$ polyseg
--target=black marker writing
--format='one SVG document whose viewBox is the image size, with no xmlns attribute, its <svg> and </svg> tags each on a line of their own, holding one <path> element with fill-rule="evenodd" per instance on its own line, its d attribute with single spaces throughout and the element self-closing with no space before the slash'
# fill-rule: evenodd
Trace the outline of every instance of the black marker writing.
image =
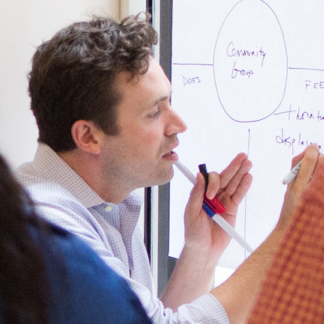
<svg viewBox="0 0 324 324">
<path fill-rule="evenodd" d="M 246 70 L 248 71 L 241 69 L 243 70 L 240 70 L 236 68 L 236 62 L 234 62 L 234 63 L 231 75 L 232 79 L 236 78 L 238 74 L 240 76 L 245 76 L 249 77 L 254 74 L 252 70 Z"/>
<path fill-rule="evenodd" d="M 324 120 L 324 116 L 322 116 L 320 111 L 318 111 L 317 120 L 319 121 Z"/>
<path fill-rule="evenodd" d="M 279 144 L 283 144 L 283 145 L 288 147 L 292 149 L 292 154 L 294 154 L 294 144 L 296 140 L 295 139 L 285 135 L 283 129 L 282 130 L 281 135 L 276 136 L 276 142 Z"/>
<path fill-rule="evenodd" d="M 182 75 L 183 81 L 183 86 L 190 84 L 196 84 L 201 82 L 201 81 L 199 77 L 187 78 L 183 76 Z"/>
<path fill-rule="evenodd" d="M 278 115 L 287 114 L 288 120 L 291 121 L 295 120 L 300 121 L 312 120 L 316 121 L 320 121 L 324 120 L 324 116 L 322 115 L 321 111 L 318 111 L 316 117 L 316 113 L 311 112 L 306 110 L 302 110 L 299 106 L 297 110 L 293 110 L 292 107 L 292 105 L 290 105 L 289 110 L 275 113 L 276 117 Z"/>
<path fill-rule="evenodd" d="M 309 80 L 305 80 L 305 84 L 306 90 L 313 89 L 324 89 L 324 81 L 322 81 L 314 82 Z"/>
<path fill-rule="evenodd" d="M 300 114 L 300 109 L 298 106 L 298 112 L 296 118 L 296 120 L 314 119 L 314 118 L 313 114 L 306 111 L 305 111 L 301 113 Z"/>
<path fill-rule="evenodd" d="M 267 53 L 263 51 L 262 48 L 255 50 L 239 49 L 235 48 L 235 46 L 233 42 L 230 42 L 227 48 L 227 55 L 230 57 L 250 57 L 261 58 L 261 64 L 259 65 L 263 66 L 263 64 L 266 54 Z"/>
<path fill-rule="evenodd" d="M 294 145 L 306 147 L 313 143 L 313 142 L 307 139 L 306 137 L 306 140 L 300 132 L 297 137 L 295 137 L 289 136 L 285 134 L 283 128 L 280 135 L 276 136 L 276 142 L 279 144 L 286 146 L 291 149 L 293 155 L 294 153 Z"/>
</svg>

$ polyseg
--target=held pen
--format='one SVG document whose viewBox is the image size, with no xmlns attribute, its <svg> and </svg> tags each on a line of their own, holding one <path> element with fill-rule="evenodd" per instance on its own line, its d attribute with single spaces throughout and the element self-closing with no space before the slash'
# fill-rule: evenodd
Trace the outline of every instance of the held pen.
<svg viewBox="0 0 324 324">
<path fill-rule="evenodd" d="M 301 166 L 302 160 L 300 162 L 295 165 L 295 166 L 283 180 L 283 184 L 286 185 L 288 185 L 291 181 L 295 180 L 294 179 L 297 175 L 299 171 Z"/>
<path fill-rule="evenodd" d="M 216 213 L 224 213 L 226 210 L 218 200 L 216 197 L 214 199 L 210 200 L 205 197 L 204 200 L 203 207 L 207 214 L 209 216 L 228 234 L 240 244 L 244 249 L 250 253 L 254 252 L 253 251 L 252 247 L 246 242 L 224 218 Z M 179 170 L 183 173 L 192 184 L 195 184 L 196 180 L 195 176 L 178 160 L 175 164 Z M 207 169 L 205 170 L 206 176 L 204 175 L 205 179 L 208 177 Z M 203 171 L 204 167 L 201 167 Z M 210 203 L 213 202 L 214 204 Z"/>
<path fill-rule="evenodd" d="M 297 163 L 283 180 L 282 182 L 284 185 L 288 185 L 290 182 L 294 180 L 294 179 L 297 175 L 300 169 L 303 159 L 298 163 Z M 320 151 L 321 150 L 321 146 L 319 146 Z"/>
<path fill-rule="evenodd" d="M 221 214 L 226 212 L 225 208 L 217 198 L 215 197 L 211 200 L 207 198 L 206 193 L 209 181 L 209 179 L 207 169 L 205 164 L 200 164 L 199 167 L 200 172 L 201 172 L 204 177 L 205 181 L 205 192 L 203 204 L 203 207 L 207 214 L 211 217 L 213 217 L 215 213 L 216 214 Z"/>
</svg>

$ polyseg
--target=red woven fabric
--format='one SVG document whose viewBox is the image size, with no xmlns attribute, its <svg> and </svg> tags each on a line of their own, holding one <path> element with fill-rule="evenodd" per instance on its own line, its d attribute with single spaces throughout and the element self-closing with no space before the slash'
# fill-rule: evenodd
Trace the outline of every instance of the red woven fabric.
<svg viewBox="0 0 324 324">
<path fill-rule="evenodd" d="M 268 273 L 259 297 L 248 321 L 248 324 L 273 324 L 277 323 L 283 324 L 287 323 L 296 324 L 311 324 L 324 323 L 324 202 L 324 168 L 322 167 L 316 174 L 309 189 L 303 195 L 298 209 L 294 215 L 289 229 L 276 255 Z"/>
</svg>

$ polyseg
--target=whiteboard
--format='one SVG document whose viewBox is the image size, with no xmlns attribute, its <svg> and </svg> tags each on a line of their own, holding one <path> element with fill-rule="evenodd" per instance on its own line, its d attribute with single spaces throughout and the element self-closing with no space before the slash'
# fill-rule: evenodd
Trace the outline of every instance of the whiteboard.
<svg viewBox="0 0 324 324">
<path fill-rule="evenodd" d="M 278 220 L 286 188 L 281 182 L 290 169 L 292 157 L 301 152 L 312 142 L 324 146 L 324 2 L 319 0 L 302 1 L 298 0 L 225 0 L 173 0 L 172 52 L 172 106 L 186 122 L 189 130 L 179 135 L 180 145 L 177 150 L 180 159 L 195 175 L 198 171 L 198 164 L 206 163 L 209 171 L 221 172 L 239 152 L 246 152 L 253 164 L 252 170 L 253 182 L 248 194 L 239 207 L 236 229 L 255 249 L 270 233 Z M 183 213 L 192 185 L 176 170 L 170 188 L 170 241 L 169 256 L 178 257 L 184 244 Z M 218 263 L 222 266 L 235 269 L 246 258 L 245 251 L 233 240 Z"/>
</svg>

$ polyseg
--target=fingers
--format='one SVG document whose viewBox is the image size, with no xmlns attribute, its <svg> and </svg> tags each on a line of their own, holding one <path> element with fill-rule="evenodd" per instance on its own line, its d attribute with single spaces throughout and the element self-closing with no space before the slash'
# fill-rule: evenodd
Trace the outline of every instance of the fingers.
<svg viewBox="0 0 324 324">
<path fill-rule="evenodd" d="M 297 163 L 302 159 L 301 167 L 295 179 L 289 184 L 286 192 L 284 201 L 278 226 L 287 226 L 300 201 L 301 196 L 309 186 L 313 174 L 316 174 L 315 169 L 318 169 L 317 165 L 319 158 L 319 147 L 315 144 L 311 144 L 305 151 L 294 158 L 292 162 L 293 166 Z"/>
<path fill-rule="evenodd" d="M 243 176 L 241 181 L 239 185 L 233 195 L 230 196 L 230 198 L 234 204 L 238 206 L 246 195 L 251 185 L 252 181 L 253 180 L 252 175 L 247 173 Z"/>
<path fill-rule="evenodd" d="M 250 170 L 252 166 L 252 164 L 249 160 L 245 160 L 238 171 L 229 182 L 226 187 L 225 189 L 226 195 L 232 196 L 237 190 L 240 185 L 242 180 L 245 175 L 247 175 Z"/>
<path fill-rule="evenodd" d="M 209 199 L 212 199 L 218 193 L 220 189 L 226 188 L 227 194 L 232 195 L 236 190 L 241 181 L 242 177 L 247 173 L 248 173 L 252 166 L 251 162 L 247 159 L 247 155 L 244 153 L 239 153 L 233 160 L 225 170 L 219 174 L 215 172 L 209 172 L 209 183 L 206 194 Z"/>
<path fill-rule="evenodd" d="M 317 163 L 316 168 L 312 177 L 312 180 L 314 180 L 321 175 L 321 172 L 318 171 L 323 170 L 324 170 L 324 156 L 323 154 L 319 154 Z"/>
<path fill-rule="evenodd" d="M 313 175 L 318 161 L 319 153 L 319 146 L 315 144 L 311 144 L 298 158 L 302 155 L 302 161 L 300 169 L 293 185 L 300 190 L 304 190 L 306 186 L 307 186 Z M 296 158 L 293 162 L 293 163 L 297 161 L 297 159 Z"/>
<path fill-rule="evenodd" d="M 243 179 L 248 173 L 252 167 L 252 163 L 247 159 L 247 155 L 244 153 L 239 153 L 233 160 L 229 165 L 220 175 L 215 172 L 209 172 L 209 185 L 206 194 L 209 199 L 212 199 L 217 194 L 220 199 L 226 196 L 231 196 L 240 188 L 236 196 L 235 195 L 235 200 L 240 200 L 241 194 L 245 195 L 247 191 L 250 186 L 252 180 L 251 176 L 247 177 L 242 184 Z"/>
<path fill-rule="evenodd" d="M 209 172 L 208 174 L 209 184 L 206 193 L 207 198 L 212 199 L 216 196 L 217 193 L 220 188 L 221 183 L 220 176 L 218 173 L 214 172 Z"/>
<path fill-rule="evenodd" d="M 187 209 L 192 213 L 197 215 L 200 211 L 202 207 L 204 197 L 205 187 L 205 182 L 202 174 L 200 173 L 199 172 L 196 178 L 196 182 L 190 194 L 190 197 L 187 205 Z"/>
<path fill-rule="evenodd" d="M 221 188 L 225 188 L 232 179 L 237 173 L 240 169 L 244 161 L 247 161 L 247 156 L 245 153 L 242 153 L 238 154 L 224 171 L 220 174 L 221 182 Z"/>
<path fill-rule="evenodd" d="M 300 162 L 306 153 L 307 149 L 308 151 L 308 146 L 303 152 L 294 157 L 293 157 L 291 165 L 291 168 L 293 168 L 296 164 Z"/>
</svg>

